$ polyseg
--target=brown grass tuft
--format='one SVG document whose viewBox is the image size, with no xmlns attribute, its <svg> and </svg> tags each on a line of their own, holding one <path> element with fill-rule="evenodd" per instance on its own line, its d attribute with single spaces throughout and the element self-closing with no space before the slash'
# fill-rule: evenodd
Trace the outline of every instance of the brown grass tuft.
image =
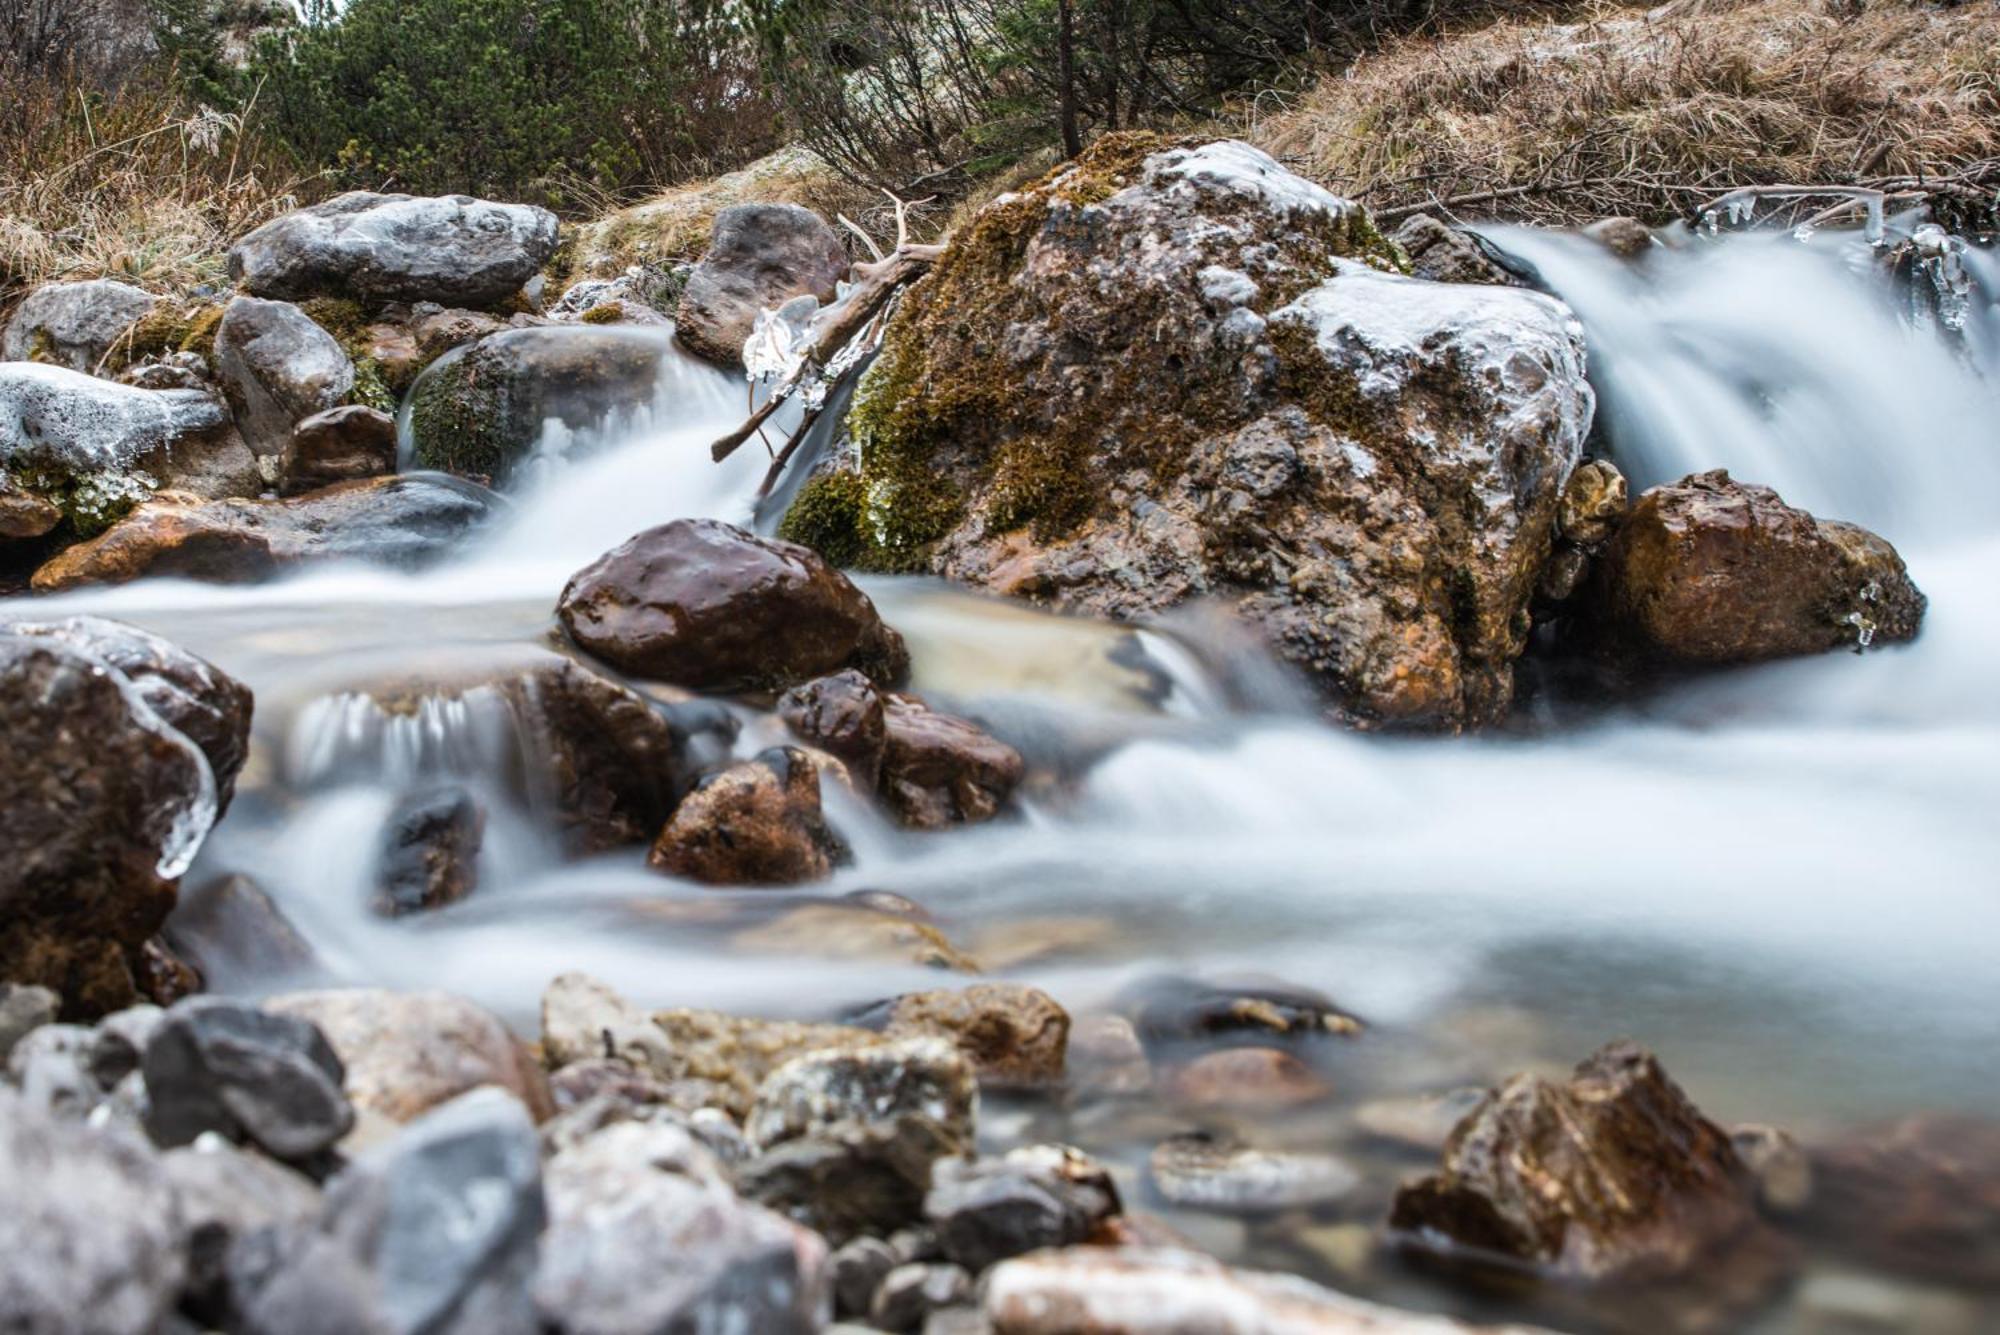
<svg viewBox="0 0 2000 1335">
<path fill-rule="evenodd" d="M 1655 15 L 1608 3 L 1578 23 L 1505 20 L 1478 31 L 1395 42 L 1274 112 L 1267 104 L 1241 115 L 1238 130 L 1306 174 L 1392 215 L 1446 202 L 1469 213 L 1567 225 L 1620 213 L 1663 222 L 1730 188 L 1781 183 L 1838 184 L 1970 174 L 2000 185 L 2000 5 L 1979 2 L 1948 9 L 1913 0 L 1684 0 Z"/>
</svg>

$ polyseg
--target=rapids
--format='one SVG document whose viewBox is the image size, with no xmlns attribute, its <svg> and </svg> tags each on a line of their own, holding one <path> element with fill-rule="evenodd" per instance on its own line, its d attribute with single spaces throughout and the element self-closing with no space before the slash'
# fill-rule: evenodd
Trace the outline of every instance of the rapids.
<svg viewBox="0 0 2000 1335">
<path fill-rule="evenodd" d="M 1268 974 L 1326 991 L 1376 1028 L 1332 1069 L 1345 1087 L 1400 1090 L 1526 1067 L 1560 1069 L 1616 1035 L 1640 1038 L 1710 1114 L 1811 1130 L 1923 1108 L 1999 1105 L 2000 691 L 2000 263 L 1974 252 L 1974 303 L 1959 337 L 1899 317 L 1899 299 L 1848 239 L 1734 236 L 1694 241 L 1631 269 L 1579 238 L 1497 228 L 1490 234 L 1571 303 L 1587 331 L 1604 437 L 1635 488 L 1719 465 L 1817 513 L 1870 525 L 1897 544 L 1932 602 L 1915 646 L 1723 673 L 1618 712 L 1476 740 L 1380 740 L 1325 728 L 1277 669 L 1197 610 L 1142 632 L 1058 618 L 905 578 L 864 582 L 914 650 L 916 689 L 997 729 L 1074 780 L 1069 792 L 1028 793 L 1021 819 L 936 837 L 901 834 L 861 810 L 835 809 L 857 861 L 817 894 L 886 889 L 920 902 L 974 955 L 1041 943 L 1013 970 L 1081 1011 L 1145 973 Z M 468 902 L 418 920 L 381 921 L 365 911 L 372 855 L 389 807 L 411 782 L 457 775 L 478 784 L 520 740 L 474 698 L 385 713 L 364 698 L 369 683 L 501 661 L 549 638 L 555 597 L 570 572 L 636 530 L 681 514 L 744 520 L 768 459 L 754 444 L 716 467 L 705 446 L 744 414 L 743 383 L 686 359 L 674 362 L 646 427 L 573 460 L 554 441 L 512 512 L 451 565 L 416 576 L 337 568 L 247 590 L 159 581 L 8 606 L 11 612 L 102 612 L 165 634 L 246 681 L 257 692 L 256 742 L 235 810 L 207 841 L 186 885 L 241 871 L 268 888 L 339 980 L 462 991 L 532 1029 L 536 999 L 553 974 L 581 968 L 640 1000 L 788 1014 L 828 1013 L 937 976 L 893 968 L 720 950 L 676 925 L 715 893 L 662 881 L 632 855 L 564 866 L 534 810 L 495 791 L 480 889 Z M 772 741 L 774 724 L 746 714 L 742 752 Z M 213 980 L 261 991 L 292 979 Z"/>
</svg>

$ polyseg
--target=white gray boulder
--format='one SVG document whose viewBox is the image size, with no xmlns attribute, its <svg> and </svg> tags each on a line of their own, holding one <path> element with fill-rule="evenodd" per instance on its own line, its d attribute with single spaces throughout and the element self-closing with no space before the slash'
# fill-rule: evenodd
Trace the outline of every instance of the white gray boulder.
<svg viewBox="0 0 2000 1335">
<path fill-rule="evenodd" d="M 31 360 L 92 372 L 121 335 L 156 306 L 159 298 L 133 285 L 106 278 L 85 281 L 43 284 L 21 300 L 0 339 L 0 360 Z"/>
<path fill-rule="evenodd" d="M 336 339 L 294 304 L 240 296 L 230 302 L 217 329 L 215 345 L 216 372 L 247 444 L 259 456 L 281 453 L 297 423 L 343 402 L 355 386 L 355 367 Z"/>
<path fill-rule="evenodd" d="M 421 197 L 356 191 L 275 218 L 244 237 L 229 253 L 229 272 L 248 292 L 262 297 L 296 298 L 327 292 L 375 301 L 432 301 L 449 306 L 490 306 L 511 297 L 550 259 L 557 241 L 556 215 L 538 207 L 481 200 L 467 196 Z"/>
<path fill-rule="evenodd" d="M 792 204 L 752 203 L 724 208 L 716 217 L 709 248 L 691 274 L 678 302 L 675 318 L 679 339 L 696 354 L 728 366 L 738 364 L 758 314 L 809 294 L 824 304 L 832 301 L 849 270 L 849 259 L 838 235 L 815 212 Z"/>
</svg>

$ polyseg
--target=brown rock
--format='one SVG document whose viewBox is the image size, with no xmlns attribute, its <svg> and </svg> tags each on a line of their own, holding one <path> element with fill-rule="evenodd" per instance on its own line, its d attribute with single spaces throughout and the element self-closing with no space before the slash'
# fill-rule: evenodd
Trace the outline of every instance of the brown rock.
<svg viewBox="0 0 2000 1335">
<path fill-rule="evenodd" d="M 827 304 L 835 298 L 838 283 L 847 277 L 850 264 L 838 234 L 812 211 L 793 204 L 753 203 L 726 207 L 716 215 L 709 248 L 689 278 L 675 313 L 677 336 L 692 352 L 726 365 L 737 365 L 757 314 L 801 295 L 812 295 Z"/>
<path fill-rule="evenodd" d="M 1445 1148 L 1441 1172 L 1401 1188 L 1392 1207 L 1391 1227 L 1537 1265 L 1560 1277 L 1588 1281 L 1673 1279 L 1764 1253 L 1767 1234 L 1756 1213 L 1754 1180 L 1723 1131 L 1701 1115 L 1650 1054 L 1632 1044 L 1611 1044 L 1581 1064 L 1567 1085 L 1518 1075 L 1456 1128 Z"/>
<path fill-rule="evenodd" d="M 840 760 L 861 790 L 873 793 L 878 784 L 887 736 L 883 695 L 863 673 L 849 669 L 788 690 L 778 701 L 777 711 L 798 738 Z"/>
<path fill-rule="evenodd" d="M 337 483 L 384 476 L 396 472 L 397 441 L 395 419 L 389 414 L 364 405 L 350 404 L 314 414 L 295 424 L 280 457 L 278 491 L 282 496 L 295 496 Z"/>
<path fill-rule="evenodd" d="M 32 586 L 41 593 L 95 584 L 120 583 L 147 575 L 169 575 L 221 583 L 255 582 L 306 562 L 347 558 L 400 567 L 416 566 L 440 555 L 491 512 L 490 493 L 465 482 L 414 475 L 345 483 L 290 500 L 202 500 L 187 493 L 163 493 L 140 505 L 99 537 L 68 549 L 36 570 Z"/>
<path fill-rule="evenodd" d="M 9 479 L 0 474 L 0 539 L 25 539 L 43 536 L 55 528 L 62 520 L 61 512 L 55 505 L 38 495 L 20 489 Z"/>
<path fill-rule="evenodd" d="M 1654 240 L 1650 229 L 1636 219 L 1621 216 L 1601 219 L 1582 228 L 1582 234 L 1624 259 L 1632 259 L 1644 254 L 1652 248 Z"/>
<path fill-rule="evenodd" d="M 881 791 L 887 804 L 907 826 L 934 830 L 951 824 L 980 822 L 995 816 L 1024 776 L 1021 755 L 965 719 L 931 710 L 914 696 L 898 694 L 885 699 L 886 743 L 882 762 Z"/>
<path fill-rule="evenodd" d="M 893 682 L 908 666 L 902 637 L 881 622 L 871 601 L 842 574 L 808 548 L 755 536 L 718 520 L 678 520 L 634 537 L 570 579 L 557 612 L 569 632 L 584 649 L 625 671 L 695 689 L 723 691 L 782 688 L 852 666 L 881 682 Z"/>
<path fill-rule="evenodd" d="M 478 884 L 478 856 L 483 843 L 487 815 L 483 807 L 463 789 L 448 789 L 414 797 L 387 830 L 379 866 L 378 888 L 370 907 L 381 916 L 394 917 L 443 907 L 467 897 Z"/>
<path fill-rule="evenodd" d="M 1795 1217 L 1810 1204 L 1813 1192 L 1813 1178 L 1810 1158 L 1805 1150 L 1790 1134 L 1779 1128 L 1762 1125 L 1747 1125 L 1734 1128 L 1731 1133 L 1732 1144 L 1757 1181 L 1759 1201 L 1767 1213 L 1783 1218 Z"/>
<path fill-rule="evenodd" d="M 1559 533 L 1564 539 L 1579 546 L 1592 547 L 1610 537 L 1625 515 L 1628 500 L 1626 479 L 1609 461 L 1598 459 L 1580 464 L 1571 474 L 1560 495 L 1557 516 Z"/>
<path fill-rule="evenodd" d="M 1954 1283 L 1990 1288 L 2000 1284 L 2000 1122 L 1969 1115 L 1919 1114 L 1891 1124 L 1861 1129 L 1837 1142 L 1811 1151 L 1812 1198 L 1801 1222 L 1810 1232 L 1870 1264 Z"/>
<path fill-rule="evenodd" d="M 999 982 L 907 994 L 864 1016 L 860 1022 L 894 1037 L 933 1034 L 951 1039 L 973 1064 L 982 1086 L 997 1089 L 1044 1089 L 1063 1082 L 1070 1021 L 1067 1013 L 1048 993 L 1023 984 Z"/>
<path fill-rule="evenodd" d="M 830 875 L 842 847 L 822 816 L 818 772 L 808 756 L 795 748 L 779 747 L 705 778 L 683 799 L 654 842 L 648 861 L 656 870 L 714 885 L 788 885 L 820 880 Z"/>
<path fill-rule="evenodd" d="M 1275 1111 L 1317 1103 L 1331 1096 L 1333 1088 L 1295 1055 L 1272 1047 L 1233 1047 L 1214 1051 L 1167 1069 L 1161 1077 L 1162 1094 L 1171 1102 L 1192 1109 L 1232 1109 L 1248 1111 Z"/>
<path fill-rule="evenodd" d="M 465 999 L 443 992 L 397 993 L 369 988 L 290 993 L 265 1002 L 264 1010 L 306 1018 L 318 1026 L 346 1068 L 345 1092 L 356 1109 L 402 1123 L 481 1085 L 494 1085 L 519 1098 L 538 1122 L 553 1113 L 553 1106 L 542 1069 L 496 1016 Z"/>
<path fill-rule="evenodd" d="M 1927 600 L 1909 579 L 1899 556 L 1885 540 L 1852 525 L 1818 519 L 1786 504 L 1769 488 L 1736 482 L 1723 470 L 1715 470 L 1643 493 L 1611 540 L 1596 571 L 1589 596 L 1596 632 L 1651 660 L 1694 665 L 1732 664 L 1912 639 L 1918 631 Z"/>
<path fill-rule="evenodd" d="M 1393 238 L 1409 258 L 1412 276 L 1438 282 L 1480 284 L 1506 286 L 1517 285 L 1514 277 L 1489 256 L 1475 235 L 1452 227 L 1432 215 L 1419 213 L 1409 218 L 1394 233 Z"/>
</svg>

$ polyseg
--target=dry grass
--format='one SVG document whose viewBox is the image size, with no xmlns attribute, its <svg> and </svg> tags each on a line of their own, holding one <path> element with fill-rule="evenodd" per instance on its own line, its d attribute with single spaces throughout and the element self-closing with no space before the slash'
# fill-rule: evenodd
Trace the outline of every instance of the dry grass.
<svg viewBox="0 0 2000 1335">
<path fill-rule="evenodd" d="M 296 205 L 316 183 L 292 173 L 285 159 L 264 144 L 247 118 L 194 109 L 165 84 L 134 84 L 112 94 L 89 94 L 63 81 L 0 68 L 0 312 L 28 288 L 43 281 L 112 276 L 170 295 L 225 282 L 224 255 L 231 241 L 270 216 Z"/>
<path fill-rule="evenodd" d="M 1661 222 L 1728 188 L 1786 182 L 1816 184 L 1989 173 L 2000 186 L 2000 5 L 1984 0 L 1950 9 L 1911 0 L 1683 0 L 1661 17 L 1606 3 L 1574 24 L 1509 20 L 1473 32 L 1398 42 L 1323 81 L 1289 106 L 1246 109 L 1238 130 L 1307 174 L 1392 215 L 1444 201 L 1474 217 L 1500 215 L 1560 225 L 1621 213 Z"/>
</svg>

